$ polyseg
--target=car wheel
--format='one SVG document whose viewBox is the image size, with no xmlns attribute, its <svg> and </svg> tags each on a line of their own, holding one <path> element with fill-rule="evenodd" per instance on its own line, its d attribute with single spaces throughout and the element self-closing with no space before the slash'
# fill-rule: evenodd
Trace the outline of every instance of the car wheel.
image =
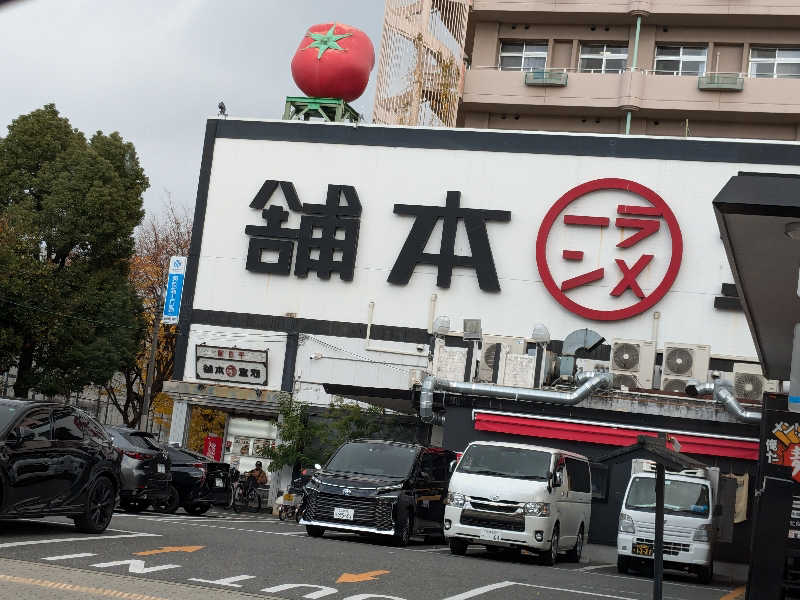
<svg viewBox="0 0 800 600">
<path fill-rule="evenodd" d="M 412 523 L 410 516 L 407 511 L 402 517 L 400 517 L 395 525 L 395 533 L 393 537 L 394 546 L 403 547 L 407 546 L 410 540 Z"/>
<path fill-rule="evenodd" d="M 88 494 L 84 514 L 73 519 L 78 530 L 84 533 L 101 533 L 106 530 L 112 518 L 116 502 L 116 490 L 111 480 L 105 476 L 101 476 L 95 481 Z"/>
<path fill-rule="evenodd" d="M 316 538 L 323 537 L 325 530 L 323 527 L 308 525 L 306 528 L 307 534 L 309 537 Z"/>
<path fill-rule="evenodd" d="M 180 505 L 180 496 L 178 490 L 173 486 L 169 486 L 169 496 L 165 499 L 153 504 L 153 508 L 158 512 L 165 513 L 175 513 Z"/>
<path fill-rule="evenodd" d="M 201 515 L 206 513 L 210 509 L 211 505 L 209 504 L 194 504 L 190 505 L 183 506 L 187 513 L 194 515 Z"/>
<path fill-rule="evenodd" d="M 466 554 L 468 546 L 467 542 L 456 538 L 450 538 L 448 543 L 449 543 L 450 552 L 455 555 L 462 556 Z"/>
<path fill-rule="evenodd" d="M 583 544 L 584 540 L 584 530 L 582 524 L 578 533 L 575 545 L 568 553 L 567 556 L 568 561 L 573 562 L 579 563 L 582 555 Z"/>
<path fill-rule="evenodd" d="M 559 527 L 557 523 L 554 527 L 549 551 L 542 554 L 542 562 L 547 566 L 551 566 L 555 565 L 558 559 L 559 545 Z"/>
<path fill-rule="evenodd" d="M 624 556 L 618 556 L 617 561 L 617 567 L 618 573 L 623 574 L 627 574 L 629 570 L 629 561 L 628 557 Z"/>
</svg>

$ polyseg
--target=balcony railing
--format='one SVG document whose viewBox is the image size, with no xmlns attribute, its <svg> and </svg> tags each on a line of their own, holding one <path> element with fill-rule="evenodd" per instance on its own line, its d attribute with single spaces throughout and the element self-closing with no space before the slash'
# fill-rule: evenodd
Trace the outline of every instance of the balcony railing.
<svg viewBox="0 0 800 600">
<path fill-rule="evenodd" d="M 744 75 L 741 73 L 707 73 L 698 77 L 698 89 L 708 91 L 742 91 L 744 84 Z"/>
<path fill-rule="evenodd" d="M 567 85 L 568 75 L 566 69 L 536 69 L 538 70 L 526 71 L 524 75 L 524 81 L 526 86 L 553 87 L 563 87 Z"/>
</svg>

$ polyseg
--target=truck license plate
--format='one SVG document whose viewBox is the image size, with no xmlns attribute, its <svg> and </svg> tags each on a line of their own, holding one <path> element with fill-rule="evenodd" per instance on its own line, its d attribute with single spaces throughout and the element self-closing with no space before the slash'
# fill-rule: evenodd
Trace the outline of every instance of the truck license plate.
<svg viewBox="0 0 800 600">
<path fill-rule="evenodd" d="M 215 481 L 215 486 L 218 487 L 224 487 L 224 483 L 223 479 L 219 478 L 216 478 Z"/>
<path fill-rule="evenodd" d="M 497 530 L 491 529 L 482 529 L 480 535 L 481 539 L 485 540 L 494 541 L 501 541 L 501 532 Z"/>
<path fill-rule="evenodd" d="M 159 464 L 158 463 L 157 468 L 158 473 L 165 473 L 166 471 L 166 466 L 163 464 Z"/>
<path fill-rule="evenodd" d="M 641 556 L 645 556 L 649 557 L 653 556 L 653 546 L 648 543 L 634 543 L 632 546 L 632 554 Z"/>
<path fill-rule="evenodd" d="M 348 520 L 352 521 L 354 518 L 354 509 L 334 508 L 333 515 L 334 519 Z"/>
</svg>

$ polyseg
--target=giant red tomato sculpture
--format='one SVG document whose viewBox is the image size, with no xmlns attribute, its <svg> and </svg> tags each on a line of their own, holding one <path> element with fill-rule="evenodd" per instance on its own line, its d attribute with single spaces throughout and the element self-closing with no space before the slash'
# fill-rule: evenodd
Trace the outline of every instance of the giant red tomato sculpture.
<svg viewBox="0 0 800 600">
<path fill-rule="evenodd" d="M 364 32 L 348 25 L 328 23 L 311 26 L 300 44 L 291 63 L 292 76 L 300 89 L 309 97 L 341 98 L 348 102 L 352 101 L 359 97 L 366 88 L 375 59 L 373 46 L 370 40 Z"/>
</svg>

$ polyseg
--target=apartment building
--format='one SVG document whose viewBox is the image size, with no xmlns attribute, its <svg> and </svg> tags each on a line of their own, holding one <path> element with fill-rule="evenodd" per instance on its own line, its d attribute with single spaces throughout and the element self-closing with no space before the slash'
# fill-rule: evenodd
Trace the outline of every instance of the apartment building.
<svg viewBox="0 0 800 600">
<path fill-rule="evenodd" d="M 473 0 L 469 15 L 465 47 L 467 62 L 458 125 L 462 127 L 595 133 L 800 140 L 800 2 L 787 0 L 512 0 Z"/>
</svg>

